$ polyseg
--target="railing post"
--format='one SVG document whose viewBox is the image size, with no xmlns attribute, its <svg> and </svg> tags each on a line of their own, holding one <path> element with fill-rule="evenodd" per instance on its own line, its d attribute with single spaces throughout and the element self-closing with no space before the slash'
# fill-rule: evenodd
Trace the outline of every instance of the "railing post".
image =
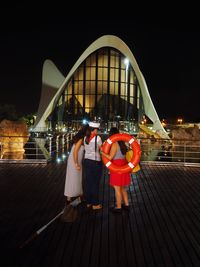
<svg viewBox="0 0 200 267">
<path fill-rule="evenodd" d="M 56 138 L 56 158 L 58 158 L 59 150 L 59 135 L 57 135 Z"/>
<path fill-rule="evenodd" d="M 36 142 L 36 159 L 38 159 L 38 144 Z"/>
<path fill-rule="evenodd" d="M 0 160 L 2 157 L 2 143 L 0 141 Z"/>
<path fill-rule="evenodd" d="M 186 143 L 184 141 L 184 163 L 185 165 L 186 157 Z"/>
<path fill-rule="evenodd" d="M 52 137 L 49 137 L 49 153 L 51 159 L 52 157 Z"/>
</svg>

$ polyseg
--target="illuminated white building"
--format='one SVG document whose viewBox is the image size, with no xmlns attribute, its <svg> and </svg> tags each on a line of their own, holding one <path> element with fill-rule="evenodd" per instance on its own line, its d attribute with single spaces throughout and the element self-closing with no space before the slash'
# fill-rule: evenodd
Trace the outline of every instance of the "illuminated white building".
<svg viewBox="0 0 200 267">
<path fill-rule="evenodd" d="M 93 42 L 83 53 L 71 69 L 65 79 L 52 62 L 48 60 L 44 63 L 42 80 L 43 86 L 36 122 L 33 131 L 46 131 L 50 129 L 61 129 L 63 126 L 70 127 L 85 119 L 90 120 L 99 120 L 102 124 L 108 128 L 116 123 L 125 128 L 121 129 L 132 133 L 138 126 L 145 115 L 152 123 L 152 130 L 158 134 L 163 138 L 169 138 L 160 121 L 153 104 L 144 78 L 135 59 L 133 54 L 126 44 L 118 37 L 110 35 L 105 35 Z"/>
</svg>

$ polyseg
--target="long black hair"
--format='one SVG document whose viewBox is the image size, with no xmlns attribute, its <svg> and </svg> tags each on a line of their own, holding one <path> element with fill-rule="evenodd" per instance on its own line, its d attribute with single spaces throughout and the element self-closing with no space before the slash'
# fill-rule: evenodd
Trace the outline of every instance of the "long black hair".
<svg viewBox="0 0 200 267">
<path fill-rule="evenodd" d="M 83 126 L 82 127 L 78 132 L 77 132 L 75 136 L 74 136 L 72 141 L 74 142 L 72 143 L 77 143 L 79 140 L 84 138 L 89 127 L 89 125 L 87 124 Z"/>
<path fill-rule="evenodd" d="M 91 136 L 91 132 L 95 130 L 95 129 L 99 129 L 98 128 L 94 128 L 89 126 L 86 131 L 85 137 L 86 135 L 85 142 L 87 144 L 89 144 L 90 136 Z"/>
<path fill-rule="evenodd" d="M 124 141 L 118 141 L 118 143 L 120 147 L 121 152 L 124 156 L 125 155 L 127 151 L 127 147 Z M 115 127 L 111 127 L 110 131 L 109 132 L 109 136 L 113 135 L 114 134 L 118 134 L 119 133 L 119 129 Z"/>
</svg>

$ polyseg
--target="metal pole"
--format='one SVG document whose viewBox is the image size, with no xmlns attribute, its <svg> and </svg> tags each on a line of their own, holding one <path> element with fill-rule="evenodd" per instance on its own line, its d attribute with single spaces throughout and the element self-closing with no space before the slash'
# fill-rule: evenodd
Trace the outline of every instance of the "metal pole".
<svg viewBox="0 0 200 267">
<path fill-rule="evenodd" d="M 54 221 L 63 214 L 64 210 L 64 209 L 59 213 L 51 220 L 46 224 L 39 229 L 34 233 L 21 245 L 20 246 L 19 248 L 23 248 L 24 247 L 28 244 L 33 240 L 43 231 Z"/>
</svg>

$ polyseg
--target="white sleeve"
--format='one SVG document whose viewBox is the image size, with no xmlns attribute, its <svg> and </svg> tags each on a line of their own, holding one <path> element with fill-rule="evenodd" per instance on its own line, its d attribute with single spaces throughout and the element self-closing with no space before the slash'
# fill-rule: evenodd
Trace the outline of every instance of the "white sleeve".
<svg viewBox="0 0 200 267">
<path fill-rule="evenodd" d="M 98 146 L 101 146 L 102 144 L 102 140 L 100 136 L 97 137 L 97 142 Z"/>
</svg>

